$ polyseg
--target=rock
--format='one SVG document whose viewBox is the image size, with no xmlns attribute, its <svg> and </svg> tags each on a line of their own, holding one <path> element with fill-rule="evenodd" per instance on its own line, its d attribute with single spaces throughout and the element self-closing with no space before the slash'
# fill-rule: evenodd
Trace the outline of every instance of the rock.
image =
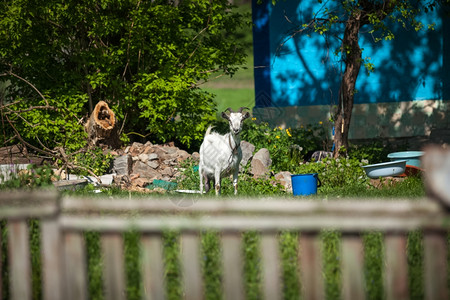
<svg viewBox="0 0 450 300">
<path fill-rule="evenodd" d="M 131 147 L 130 146 L 129 153 L 133 156 L 138 156 L 142 151 L 141 152 L 143 145 L 143 144 L 136 142 L 134 142 Z"/>
<path fill-rule="evenodd" d="M 272 160 L 271 160 L 269 151 L 265 148 L 261 148 L 254 156 L 251 162 L 251 173 L 252 173 L 254 177 L 262 177 L 267 175 L 270 171 L 269 167 L 271 166 Z"/>
<path fill-rule="evenodd" d="M 292 193 L 292 184 L 291 177 L 292 173 L 288 171 L 284 171 L 277 173 L 274 177 L 284 188 L 286 191 Z"/>
<path fill-rule="evenodd" d="M 158 155 L 155 153 L 151 153 L 149 154 L 148 155 L 148 160 L 154 160 L 158 159 Z"/>
<path fill-rule="evenodd" d="M 246 141 L 241 141 L 240 145 L 242 152 L 242 159 L 240 163 L 240 171 L 242 171 L 244 167 L 246 167 L 247 164 L 249 160 L 253 157 L 253 153 L 255 150 L 255 146 L 252 144 Z"/>
<path fill-rule="evenodd" d="M 135 148 L 139 148 L 143 146 L 143 144 L 138 142 L 133 142 L 132 147 Z"/>
<path fill-rule="evenodd" d="M 162 148 L 165 150 L 167 154 L 175 154 L 179 149 L 176 147 L 168 147 L 166 146 Z"/>
<path fill-rule="evenodd" d="M 177 161 L 180 162 L 181 162 L 187 159 L 191 156 L 187 151 L 183 150 L 181 150 L 179 149 L 176 153 L 177 157 Z"/>
<path fill-rule="evenodd" d="M 151 183 L 152 183 L 153 179 L 145 178 L 137 178 L 137 179 L 133 181 L 132 185 L 134 186 L 141 187 L 145 187 Z"/>
<path fill-rule="evenodd" d="M 160 174 L 164 176 L 164 175 L 167 176 L 172 177 L 174 173 L 174 172 L 173 168 L 170 167 L 166 167 L 166 168 L 160 171 Z"/>
<path fill-rule="evenodd" d="M 136 161 L 136 162 L 133 168 L 133 174 L 137 174 L 141 175 L 138 177 L 143 178 L 148 178 L 153 179 L 158 178 L 158 180 L 161 176 L 156 170 L 145 163 L 144 163 L 140 161 Z"/>
<path fill-rule="evenodd" d="M 131 173 L 132 169 L 132 156 L 127 154 L 118 157 L 114 159 L 113 164 L 113 172 L 114 172 L 118 175 L 128 175 Z"/>
<path fill-rule="evenodd" d="M 160 164 L 157 160 L 153 160 L 151 161 L 147 161 L 146 164 L 154 169 L 157 169 L 160 165 Z"/>
<path fill-rule="evenodd" d="M 191 156 L 191 157 L 194 161 L 199 162 L 200 158 L 200 156 L 198 152 L 193 152 Z"/>
<path fill-rule="evenodd" d="M 148 158 L 148 155 L 143 153 L 144 154 L 139 154 L 138 157 L 139 160 L 143 162 L 147 162 Z"/>
<path fill-rule="evenodd" d="M 175 158 L 170 158 L 172 159 L 167 159 L 162 162 L 166 165 L 174 166 L 177 165 L 177 162 Z"/>
<path fill-rule="evenodd" d="M 167 152 L 163 148 L 159 146 L 155 146 L 154 149 L 153 148 L 155 154 L 159 156 L 157 157 L 161 159 L 161 160 L 165 160 L 168 156 Z"/>
<path fill-rule="evenodd" d="M 129 175 L 118 175 L 113 177 L 113 184 L 122 188 L 122 189 L 127 188 L 129 188 L 131 185 L 131 179 Z"/>
</svg>

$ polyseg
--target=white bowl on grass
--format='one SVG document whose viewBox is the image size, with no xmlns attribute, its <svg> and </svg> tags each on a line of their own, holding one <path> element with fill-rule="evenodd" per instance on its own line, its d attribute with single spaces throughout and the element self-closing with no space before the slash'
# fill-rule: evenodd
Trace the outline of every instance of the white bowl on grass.
<svg viewBox="0 0 450 300">
<path fill-rule="evenodd" d="M 368 177 L 374 179 L 381 177 L 393 176 L 397 176 L 402 174 L 405 172 L 406 164 L 406 160 L 401 160 L 397 161 L 387 162 L 375 164 L 363 166 L 364 169 Z"/>
</svg>

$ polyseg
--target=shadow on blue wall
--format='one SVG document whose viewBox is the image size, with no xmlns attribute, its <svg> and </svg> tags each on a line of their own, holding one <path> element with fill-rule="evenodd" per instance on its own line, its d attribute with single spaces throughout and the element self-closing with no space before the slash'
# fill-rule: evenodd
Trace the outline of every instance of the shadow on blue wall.
<svg viewBox="0 0 450 300">
<path fill-rule="evenodd" d="M 299 34 L 291 38 L 288 37 L 304 23 L 308 22 L 319 7 L 315 1 L 280 1 L 273 7 L 270 0 L 258 5 L 253 0 L 255 81 L 256 107 L 273 107 L 319 105 L 336 105 L 338 101 L 338 93 L 341 75 L 345 67 L 333 52 L 341 43 L 330 34 L 326 38 L 314 33 L 310 36 Z M 391 41 L 374 42 L 374 38 L 368 33 L 369 28 L 363 28 L 359 45 L 364 48 L 363 57 L 375 65 L 375 72 L 368 74 L 364 67 L 361 68 L 356 87 L 358 91 L 355 97 L 355 104 L 425 100 L 450 100 L 450 31 L 449 18 L 445 18 L 436 13 L 420 16 L 424 24 L 435 23 L 435 31 L 424 30 L 416 32 L 412 29 L 407 30 L 397 25 L 393 26 L 396 38 Z"/>
</svg>

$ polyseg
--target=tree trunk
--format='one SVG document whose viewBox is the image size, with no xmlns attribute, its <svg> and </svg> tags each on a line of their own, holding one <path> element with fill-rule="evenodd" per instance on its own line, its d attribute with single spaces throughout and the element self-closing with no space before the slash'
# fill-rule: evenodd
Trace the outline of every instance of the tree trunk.
<svg viewBox="0 0 450 300">
<path fill-rule="evenodd" d="M 363 24 L 361 11 L 354 11 L 349 17 L 346 23 L 342 44 L 345 66 L 346 64 L 340 87 L 339 96 L 339 105 L 335 117 L 334 156 L 335 158 L 346 154 L 349 146 L 348 137 L 353 106 L 356 82 L 361 66 L 361 50 L 359 46 L 359 31 Z"/>
<path fill-rule="evenodd" d="M 114 112 L 110 109 L 107 103 L 103 101 L 99 101 L 95 107 L 89 119 L 85 125 L 85 128 L 88 134 L 88 141 L 90 146 L 99 146 L 104 145 L 115 149 L 120 146 L 120 141 L 118 132 L 117 123 Z"/>
</svg>

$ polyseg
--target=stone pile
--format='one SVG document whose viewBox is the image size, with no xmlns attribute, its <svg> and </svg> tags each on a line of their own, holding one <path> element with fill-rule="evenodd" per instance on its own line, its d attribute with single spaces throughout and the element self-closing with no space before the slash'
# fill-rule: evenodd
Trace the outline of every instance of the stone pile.
<svg viewBox="0 0 450 300">
<path fill-rule="evenodd" d="M 126 147 L 123 152 L 114 159 L 112 171 L 117 174 L 115 177 L 114 182 L 119 185 L 126 188 L 130 186 L 139 187 L 144 187 L 156 180 L 173 181 L 181 174 L 181 164 L 189 158 L 198 163 L 199 155 L 197 152 L 190 154 L 184 150 L 180 149 L 172 144 L 160 145 L 154 145 L 149 142 L 144 144 L 135 142 L 130 146 Z"/>
<path fill-rule="evenodd" d="M 136 142 L 121 151 L 116 153 L 116 157 L 113 162 L 114 183 L 123 188 L 142 191 L 155 180 L 174 181 L 181 175 L 183 162 L 190 159 L 197 165 L 199 161 L 199 153 L 195 152 L 191 154 L 175 146 L 171 143 L 163 145 L 156 145 L 149 142 L 144 144 Z M 268 178 L 272 175 L 270 169 L 272 161 L 268 150 L 264 148 L 261 149 L 254 154 L 255 149 L 254 145 L 245 141 L 241 141 L 241 147 L 243 156 L 240 167 L 240 172 L 246 172 L 257 178 Z M 288 190 L 292 189 L 290 185 L 290 175 L 288 171 L 275 175 L 276 180 Z"/>
</svg>

